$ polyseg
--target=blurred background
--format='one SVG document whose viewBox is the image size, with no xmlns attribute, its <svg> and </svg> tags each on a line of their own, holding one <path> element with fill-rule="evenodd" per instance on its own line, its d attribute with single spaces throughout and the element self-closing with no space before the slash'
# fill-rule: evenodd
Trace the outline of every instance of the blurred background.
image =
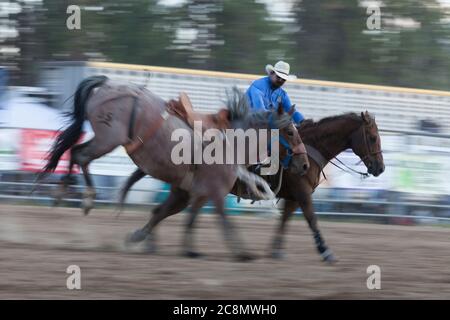
<svg viewBox="0 0 450 320">
<path fill-rule="evenodd" d="M 328 165 L 325 172 L 328 178 L 314 194 L 316 211 L 330 219 L 371 221 L 401 224 L 448 224 L 450 220 L 450 94 L 450 0 L 405 1 L 311 0 L 199 1 L 179 0 L 91 1 L 40 0 L 0 1 L 0 202 L 51 204 L 55 186 L 68 165 L 66 155 L 57 170 L 33 196 L 28 195 L 35 177 L 56 134 L 64 125 L 63 112 L 72 110 L 71 96 L 82 78 L 96 74 L 144 85 L 165 99 L 177 97 L 180 91 L 188 92 L 197 111 L 209 112 L 221 108 L 226 88 L 236 85 L 245 91 L 253 79 L 263 76 L 265 65 L 280 60 L 290 63 L 292 72 L 301 78 L 284 85 L 291 99 L 306 118 L 318 119 L 347 112 L 368 111 L 375 115 L 382 139 L 386 170 L 380 177 L 363 179 Z M 91 168 L 98 191 L 97 205 L 115 203 L 118 189 L 135 167 L 121 146 L 110 154 L 93 162 Z M 149 177 L 135 185 L 128 198 L 128 204 L 145 207 L 162 201 L 167 196 L 167 186 Z M 237 203 L 235 196 L 229 196 L 227 203 L 230 212 L 236 214 L 266 214 L 275 210 L 271 203 L 250 204 L 247 200 Z M 81 10 L 80 29 L 69 30 L 66 25 L 68 5 L 78 5 Z M 366 23 L 368 17 L 367 6 L 379 6 L 381 13 L 381 30 L 369 30 Z M 84 186 L 83 179 L 79 175 L 65 206 L 78 206 Z M 338 157 L 346 164 L 360 171 L 366 170 L 349 150 Z M 84 140 L 92 136 L 91 128 L 86 123 Z"/>
</svg>

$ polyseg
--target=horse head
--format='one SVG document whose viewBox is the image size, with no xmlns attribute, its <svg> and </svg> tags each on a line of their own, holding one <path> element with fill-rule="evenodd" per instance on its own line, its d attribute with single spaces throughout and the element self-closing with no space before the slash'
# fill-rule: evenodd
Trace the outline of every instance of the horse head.
<svg viewBox="0 0 450 320">
<path fill-rule="evenodd" d="M 295 108 L 294 104 L 287 113 L 280 102 L 277 109 L 269 112 L 269 127 L 272 129 L 279 129 L 279 143 L 281 144 L 280 155 L 280 162 L 284 169 L 288 169 L 292 171 L 292 173 L 301 175 L 306 174 L 310 166 L 308 157 L 305 146 L 297 129 L 292 121 L 292 115 Z"/>
<path fill-rule="evenodd" d="M 374 115 L 373 116 L 366 111 L 361 113 L 361 124 L 359 128 L 352 133 L 351 138 L 351 148 L 356 155 L 358 155 L 365 165 L 369 173 L 376 177 L 385 171 L 385 166 L 381 148 L 381 141 Z"/>
</svg>

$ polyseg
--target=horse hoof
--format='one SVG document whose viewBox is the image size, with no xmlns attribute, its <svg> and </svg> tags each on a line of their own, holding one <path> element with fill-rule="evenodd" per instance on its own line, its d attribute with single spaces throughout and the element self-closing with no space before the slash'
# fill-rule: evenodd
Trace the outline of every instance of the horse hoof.
<svg viewBox="0 0 450 320">
<path fill-rule="evenodd" d="M 190 250 L 187 250 L 183 252 L 183 256 L 190 258 L 199 258 L 204 256 L 204 255 L 198 252 Z"/>
<path fill-rule="evenodd" d="M 67 190 L 66 186 L 62 185 L 61 184 L 53 195 L 53 207 L 56 207 L 60 205 L 63 200 L 64 196 L 68 195 L 67 194 Z"/>
<path fill-rule="evenodd" d="M 150 234 L 146 239 L 145 241 L 145 245 L 144 249 L 145 253 L 150 254 L 155 254 L 157 251 L 157 247 L 155 242 L 153 238 L 152 238 Z"/>
<path fill-rule="evenodd" d="M 115 218 L 120 218 L 118 217 L 122 214 L 123 210 L 123 207 L 119 207 L 115 209 L 114 214 Z"/>
<path fill-rule="evenodd" d="M 89 199 L 83 199 L 82 204 L 82 208 L 85 216 L 89 214 L 90 210 L 92 209 L 94 205 L 93 206 L 93 201 Z"/>
<path fill-rule="evenodd" d="M 272 259 L 278 260 L 282 260 L 285 259 L 285 255 L 284 251 L 280 250 L 273 250 L 271 254 Z"/>
<path fill-rule="evenodd" d="M 329 264 L 333 264 L 338 262 L 338 260 L 330 250 L 326 250 L 325 252 L 321 254 L 323 261 Z"/>
<path fill-rule="evenodd" d="M 94 207 L 94 202 L 96 193 L 95 192 L 90 186 L 84 193 L 83 195 L 82 202 L 81 206 L 82 206 L 85 215 L 88 215 L 90 210 Z"/>
<path fill-rule="evenodd" d="M 243 252 L 245 253 L 240 253 L 235 257 L 238 262 L 246 262 L 250 261 L 255 260 L 255 256 L 249 253 L 247 253 Z"/>
<path fill-rule="evenodd" d="M 83 210 L 84 215 L 87 216 L 92 208 L 92 206 L 88 207 L 84 207 Z"/>
<path fill-rule="evenodd" d="M 61 199 L 54 199 L 52 205 L 52 207 L 58 207 L 60 205 L 61 201 Z"/>
<path fill-rule="evenodd" d="M 125 240 L 126 244 L 132 244 L 136 243 L 141 242 L 146 239 L 146 238 L 148 234 L 144 231 L 140 229 L 132 233 L 127 235 L 126 239 Z"/>
</svg>

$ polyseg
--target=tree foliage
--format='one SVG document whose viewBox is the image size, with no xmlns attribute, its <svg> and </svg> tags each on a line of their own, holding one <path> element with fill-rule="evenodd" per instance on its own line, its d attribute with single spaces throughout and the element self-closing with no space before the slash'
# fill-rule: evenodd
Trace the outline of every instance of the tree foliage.
<svg viewBox="0 0 450 320">
<path fill-rule="evenodd" d="M 76 3 L 82 7 L 81 20 L 81 30 L 67 30 L 66 25 L 68 0 L 45 0 L 25 5 L 34 6 L 9 17 L 19 31 L 19 36 L 8 40 L 21 50 L 17 62 L 16 82 L 32 82 L 38 61 L 59 60 L 103 60 L 116 62 L 262 74 L 266 64 L 282 59 L 290 63 L 293 72 L 304 78 L 440 89 L 448 90 L 450 84 L 449 71 L 450 34 L 449 13 L 437 0 L 383 0 L 381 8 L 381 31 L 371 31 L 366 28 L 367 15 L 363 0 L 291 0 L 287 11 L 280 15 L 274 15 L 267 3 L 259 0 L 186 0 L 170 6 L 156 0 L 136 0 L 127 2 L 116 0 L 81 0 Z M 24 1 L 15 1 L 24 7 Z M 7 64 L 3 56 L 2 64 Z"/>
</svg>

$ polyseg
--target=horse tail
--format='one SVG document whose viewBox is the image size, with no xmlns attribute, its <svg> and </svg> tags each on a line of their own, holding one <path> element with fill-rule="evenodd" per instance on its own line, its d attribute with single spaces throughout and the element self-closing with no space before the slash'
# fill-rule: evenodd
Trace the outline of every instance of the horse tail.
<svg viewBox="0 0 450 320">
<path fill-rule="evenodd" d="M 78 140 L 81 135 L 83 123 L 85 119 L 85 106 L 90 94 L 93 89 L 102 85 L 108 78 L 105 76 L 91 76 L 80 82 L 74 95 L 74 111 L 68 114 L 72 119 L 71 124 L 62 132 L 58 136 L 55 142 L 49 152 L 49 156 L 48 161 L 43 170 L 44 173 L 51 172 L 55 170 L 60 159 L 64 152 L 74 145 Z"/>
</svg>

